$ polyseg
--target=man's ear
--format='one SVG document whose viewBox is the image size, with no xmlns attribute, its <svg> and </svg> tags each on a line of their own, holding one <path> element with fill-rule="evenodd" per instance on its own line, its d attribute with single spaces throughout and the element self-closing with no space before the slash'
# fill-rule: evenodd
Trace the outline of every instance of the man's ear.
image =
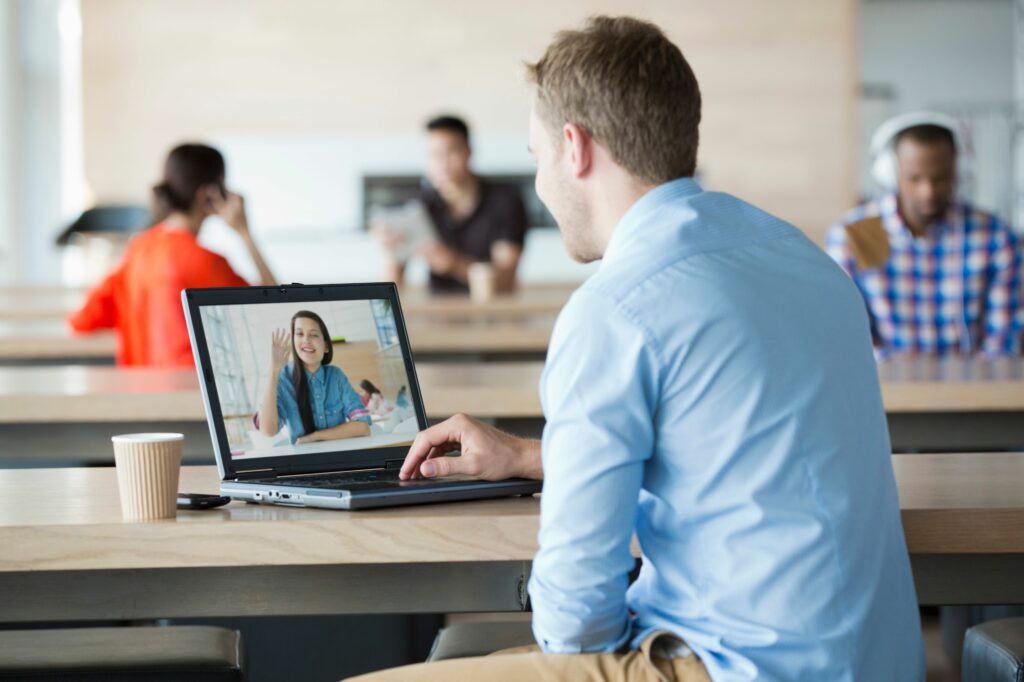
<svg viewBox="0 0 1024 682">
<path fill-rule="evenodd" d="M 588 131 L 580 125 L 572 123 L 568 123 L 563 126 L 563 145 L 572 175 L 576 178 L 583 178 L 590 172 L 593 160 L 593 146 L 594 142 Z"/>
</svg>

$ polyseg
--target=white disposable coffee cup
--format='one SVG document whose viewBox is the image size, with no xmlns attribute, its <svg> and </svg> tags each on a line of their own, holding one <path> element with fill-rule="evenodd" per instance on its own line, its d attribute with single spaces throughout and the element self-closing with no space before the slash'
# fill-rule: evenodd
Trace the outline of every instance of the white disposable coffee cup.
<svg viewBox="0 0 1024 682">
<path fill-rule="evenodd" d="M 174 518 L 176 514 L 176 502 L 183 440 L 184 436 L 179 433 L 141 433 L 112 436 L 119 493 L 123 518 L 129 521 L 138 521 Z"/>
<path fill-rule="evenodd" d="M 486 302 L 492 300 L 495 294 L 495 274 L 491 264 L 480 262 L 469 264 L 468 273 L 468 281 L 471 299 L 478 302 Z"/>
</svg>

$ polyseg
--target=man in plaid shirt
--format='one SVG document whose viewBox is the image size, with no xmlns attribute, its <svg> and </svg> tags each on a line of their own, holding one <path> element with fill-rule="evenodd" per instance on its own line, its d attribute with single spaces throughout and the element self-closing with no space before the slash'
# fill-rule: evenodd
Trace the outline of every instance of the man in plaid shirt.
<svg viewBox="0 0 1024 682">
<path fill-rule="evenodd" d="M 926 124 L 907 128 L 896 134 L 893 144 L 897 160 L 897 191 L 853 209 L 828 231 L 826 250 L 856 282 L 867 304 L 875 346 L 881 354 L 911 352 L 938 354 L 980 352 L 992 356 L 1019 352 L 1024 315 L 1021 305 L 1021 263 L 1020 240 L 1005 223 L 956 199 L 956 145 L 952 132 L 942 126 Z"/>
</svg>

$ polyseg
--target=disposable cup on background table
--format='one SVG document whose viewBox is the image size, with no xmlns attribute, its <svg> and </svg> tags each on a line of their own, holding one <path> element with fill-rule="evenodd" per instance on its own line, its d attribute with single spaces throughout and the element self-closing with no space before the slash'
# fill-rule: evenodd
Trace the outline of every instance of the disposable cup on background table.
<svg viewBox="0 0 1024 682">
<path fill-rule="evenodd" d="M 477 302 L 486 302 L 493 299 L 495 294 L 495 274 L 491 264 L 479 262 L 470 264 L 468 271 L 468 280 L 471 299 Z"/>
<path fill-rule="evenodd" d="M 123 518 L 128 521 L 143 521 L 176 518 L 176 501 L 184 436 L 179 433 L 141 433 L 112 436 L 114 451 L 119 493 Z"/>
</svg>

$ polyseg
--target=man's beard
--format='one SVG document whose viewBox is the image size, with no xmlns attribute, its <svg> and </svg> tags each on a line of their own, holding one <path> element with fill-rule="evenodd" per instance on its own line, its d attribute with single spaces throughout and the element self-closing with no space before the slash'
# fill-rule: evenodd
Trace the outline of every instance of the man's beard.
<svg viewBox="0 0 1024 682">
<path fill-rule="evenodd" d="M 599 259 L 604 255 L 596 243 L 591 214 L 581 195 L 562 179 L 560 179 L 556 191 L 559 197 L 559 215 L 557 221 L 567 252 L 573 260 L 583 263 L 589 263 Z"/>
</svg>

